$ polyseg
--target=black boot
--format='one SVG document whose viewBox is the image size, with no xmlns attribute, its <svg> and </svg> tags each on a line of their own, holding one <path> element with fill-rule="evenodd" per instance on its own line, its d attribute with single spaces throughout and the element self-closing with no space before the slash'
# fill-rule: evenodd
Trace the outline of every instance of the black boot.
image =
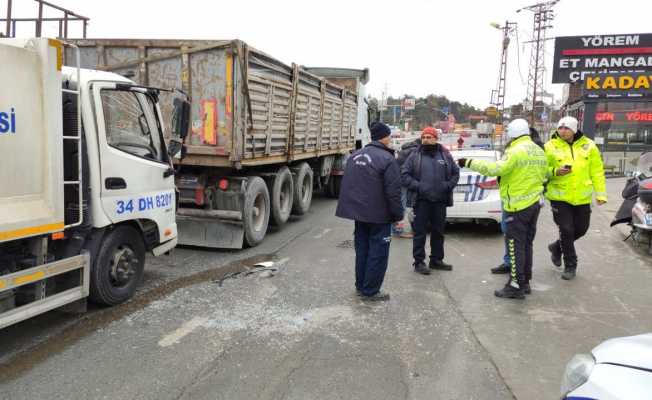
<svg viewBox="0 0 652 400">
<path fill-rule="evenodd" d="M 421 274 L 426 275 L 430 275 L 431 273 L 430 269 L 429 269 L 423 261 L 419 261 L 421 262 L 415 262 L 414 264 L 414 268 L 415 272 Z"/>
<path fill-rule="evenodd" d="M 451 271 L 453 268 L 453 266 L 442 261 L 435 261 L 431 260 L 429 264 L 429 268 L 434 270 Z"/>
<path fill-rule="evenodd" d="M 531 290 L 530 283 L 528 282 L 522 285 L 523 292 L 526 296 L 527 295 L 531 294 Z"/>
<path fill-rule="evenodd" d="M 509 266 L 503 263 L 503 264 L 491 269 L 491 273 L 494 274 L 505 274 L 510 273 L 511 269 Z"/>
<path fill-rule="evenodd" d="M 561 267 L 562 263 L 562 254 L 561 247 L 559 241 L 554 242 L 548 246 L 548 248 L 551 254 L 551 260 L 553 264 L 557 267 Z"/>
<path fill-rule="evenodd" d="M 523 288 L 524 284 L 521 285 L 516 285 L 512 283 L 511 279 L 502 289 L 494 291 L 495 296 L 501 298 L 524 299 L 525 295 Z M 520 287 L 515 287 L 515 286 L 519 286 Z"/>
<path fill-rule="evenodd" d="M 576 267 L 565 267 L 564 271 L 562 274 L 562 279 L 567 280 L 571 280 L 575 278 L 576 274 Z"/>
</svg>

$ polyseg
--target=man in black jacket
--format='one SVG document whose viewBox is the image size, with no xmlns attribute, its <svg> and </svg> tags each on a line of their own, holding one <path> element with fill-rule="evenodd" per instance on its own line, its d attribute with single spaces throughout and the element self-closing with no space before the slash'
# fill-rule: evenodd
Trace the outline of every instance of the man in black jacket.
<svg viewBox="0 0 652 400">
<path fill-rule="evenodd" d="M 451 271 L 453 266 L 444 262 L 444 231 L 446 219 L 446 207 L 452 206 L 452 192 L 459 179 L 459 169 L 449 151 L 437 142 L 438 136 L 437 131 L 433 128 L 429 127 L 424 129 L 421 135 L 421 144 L 418 149 L 411 154 L 402 166 L 402 183 L 408 190 L 408 206 L 413 206 L 415 211 L 413 248 L 414 266 L 416 272 L 427 275 L 433 269 Z M 426 227 L 429 223 L 431 227 L 431 236 L 430 243 L 431 251 L 429 267 L 424 264 L 425 256 Z"/>
<path fill-rule="evenodd" d="M 372 143 L 353 153 L 347 162 L 341 187 L 336 216 L 355 221 L 354 237 L 356 257 L 356 278 L 355 285 L 358 293 L 364 300 L 375 301 L 389 300 L 389 294 L 380 291 L 387 268 L 391 238 L 391 224 L 403 218 L 403 207 L 401 203 L 401 186 L 400 171 L 393 152 L 390 148 L 390 128 L 379 121 L 371 126 Z"/>
</svg>

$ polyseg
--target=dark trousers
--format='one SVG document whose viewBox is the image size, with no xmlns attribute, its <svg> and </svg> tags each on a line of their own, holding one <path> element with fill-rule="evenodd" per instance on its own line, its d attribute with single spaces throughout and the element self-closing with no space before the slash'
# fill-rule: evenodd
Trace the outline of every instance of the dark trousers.
<svg viewBox="0 0 652 400">
<path fill-rule="evenodd" d="M 354 244 L 356 255 L 356 280 L 355 285 L 357 290 L 361 291 L 363 296 L 371 296 L 377 293 L 381 288 L 387 268 L 391 238 L 391 224 L 378 224 L 355 221 L 354 240 Z"/>
<path fill-rule="evenodd" d="M 430 243 L 431 253 L 430 258 L 431 262 L 443 261 L 444 255 L 444 234 L 446 219 L 446 205 L 443 203 L 436 203 L 424 200 L 418 200 L 414 210 L 415 216 L 413 227 L 414 232 L 413 245 L 413 257 L 416 264 L 424 261 L 426 256 L 425 245 L 428 225 L 430 225 Z"/>
<path fill-rule="evenodd" d="M 560 246 L 563 256 L 564 264 L 566 268 L 573 269 L 577 268 L 577 257 L 574 242 L 586 234 L 588 230 L 590 222 L 591 209 L 590 204 L 574 206 L 565 202 L 557 201 L 551 201 L 551 205 L 554 221 L 559 227 L 559 239 L 552 245 Z"/>
<path fill-rule="evenodd" d="M 523 210 L 515 212 L 507 212 L 506 225 L 506 235 L 510 259 L 511 275 L 511 280 L 521 285 L 528 282 L 532 279 L 533 249 L 533 242 L 535 238 L 540 207 L 539 202 Z"/>
</svg>

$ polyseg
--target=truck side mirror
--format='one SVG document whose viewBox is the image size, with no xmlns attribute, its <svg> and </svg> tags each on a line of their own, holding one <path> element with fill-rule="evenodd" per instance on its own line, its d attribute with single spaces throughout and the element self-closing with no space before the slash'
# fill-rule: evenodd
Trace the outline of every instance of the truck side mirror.
<svg viewBox="0 0 652 400">
<path fill-rule="evenodd" d="M 170 140 L 167 147 L 169 157 L 172 158 L 181 158 L 185 155 L 183 151 L 184 147 L 184 146 L 181 141 L 174 140 Z"/>
<path fill-rule="evenodd" d="M 190 118 L 190 102 L 185 99 L 179 98 L 175 98 L 173 102 L 174 110 L 172 124 L 173 136 L 183 139 L 187 136 L 189 128 Z"/>
</svg>

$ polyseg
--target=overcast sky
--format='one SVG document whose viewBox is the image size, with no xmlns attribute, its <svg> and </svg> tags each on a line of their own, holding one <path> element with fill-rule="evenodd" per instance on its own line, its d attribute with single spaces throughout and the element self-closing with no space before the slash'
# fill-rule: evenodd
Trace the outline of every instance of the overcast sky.
<svg viewBox="0 0 652 400">
<path fill-rule="evenodd" d="M 257 0 L 210 1 L 190 0 L 49 0 L 54 3 L 91 18 L 88 36 L 102 38 L 140 38 L 241 39 L 287 63 L 294 62 L 308 66 L 330 66 L 371 69 L 368 93 L 379 98 L 386 84 L 391 96 L 439 94 L 483 108 L 489 104 L 491 91 L 496 87 L 500 58 L 501 32 L 491 27 L 490 22 L 504 23 L 505 19 L 518 22 L 520 48 L 513 37 L 508 62 L 507 104 L 518 103 L 525 97 L 529 60 L 529 46 L 523 44 L 532 35 L 532 12 L 515 13 L 518 8 L 536 3 L 528 0 L 475 1 L 467 0 L 442 1 L 412 0 L 387 1 L 333 0 L 325 1 Z M 566 36 L 592 34 L 652 32 L 652 0 L 562 0 L 555 6 L 556 18 L 548 36 Z M 14 0 L 14 17 L 35 16 L 36 8 L 32 0 Z M 548 41 L 546 63 L 551 68 L 554 41 Z M 33 36 L 33 28 L 19 25 L 18 36 Z M 549 90 L 560 96 L 562 85 L 551 85 L 549 73 L 546 80 Z M 0 15 L 4 16 L 7 0 L 0 0 Z M 56 29 L 49 29 L 50 36 L 56 36 Z M 82 30 L 73 30 L 79 36 Z"/>
</svg>

